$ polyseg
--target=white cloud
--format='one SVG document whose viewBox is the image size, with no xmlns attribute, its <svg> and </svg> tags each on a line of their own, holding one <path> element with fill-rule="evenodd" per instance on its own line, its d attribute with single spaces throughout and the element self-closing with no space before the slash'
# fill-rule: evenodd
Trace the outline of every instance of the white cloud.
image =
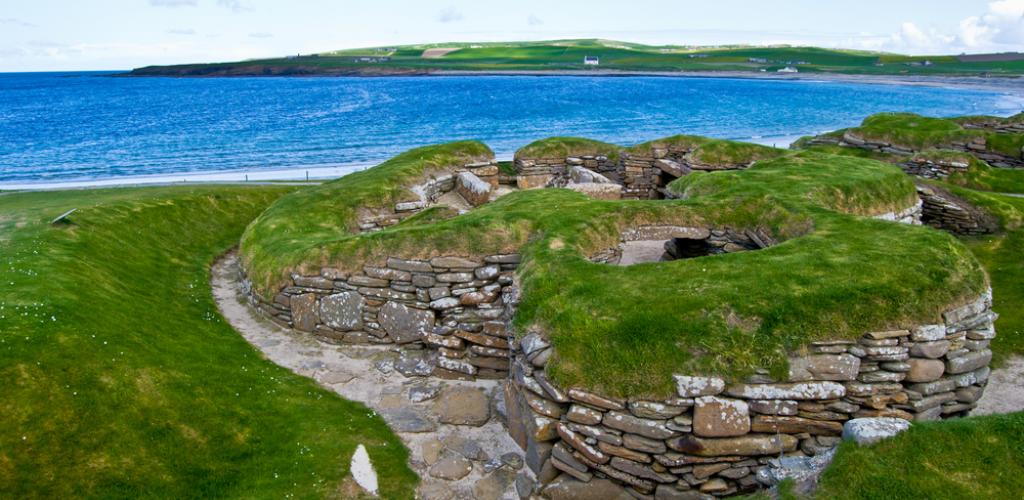
<svg viewBox="0 0 1024 500">
<path fill-rule="evenodd" d="M 272 38 L 274 34 L 263 32 L 256 32 L 254 33 L 250 33 L 248 36 L 251 38 L 257 38 L 261 39 Z"/>
<path fill-rule="evenodd" d="M 463 19 L 463 15 L 459 10 L 454 7 L 447 7 L 441 11 L 438 15 L 438 22 L 443 23 L 448 23 L 460 21 Z"/>
<path fill-rule="evenodd" d="M 854 42 L 857 47 L 915 53 L 944 53 L 1018 51 L 1024 50 L 1024 0 L 999 0 L 988 2 L 986 13 L 968 17 L 960 21 L 955 32 L 940 32 L 932 28 L 922 28 L 911 22 L 903 22 L 900 31 L 888 37 L 865 37 Z"/>
<path fill-rule="evenodd" d="M 10 25 L 29 28 L 36 27 L 36 25 L 26 22 L 16 18 L 0 18 L 0 25 Z"/>
<path fill-rule="evenodd" d="M 543 20 L 534 14 L 530 14 L 528 17 L 527 21 L 528 25 L 533 26 L 539 26 L 544 24 Z"/>
<path fill-rule="evenodd" d="M 165 32 L 168 34 L 175 35 L 188 36 L 195 35 L 196 31 L 192 29 L 170 29 Z"/>
<path fill-rule="evenodd" d="M 149 0 L 149 4 L 152 6 L 163 7 L 168 7 L 197 6 L 197 0 Z"/>
<path fill-rule="evenodd" d="M 254 10 L 249 5 L 245 3 L 240 0 L 217 0 L 217 4 L 222 7 L 229 9 L 236 13 Z"/>
</svg>

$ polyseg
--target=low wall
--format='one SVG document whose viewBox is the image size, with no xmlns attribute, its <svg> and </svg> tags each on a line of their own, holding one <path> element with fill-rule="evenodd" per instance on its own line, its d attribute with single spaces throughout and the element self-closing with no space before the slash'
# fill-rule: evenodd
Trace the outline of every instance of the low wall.
<svg viewBox="0 0 1024 500">
<path fill-rule="evenodd" d="M 919 184 L 917 188 L 919 196 L 923 202 L 921 219 L 924 224 L 960 235 L 978 235 L 995 233 L 999 228 L 998 221 L 989 214 L 941 188 L 925 184 Z"/>
<path fill-rule="evenodd" d="M 580 156 L 576 157 L 556 158 L 516 158 L 514 164 L 518 175 L 516 179 L 517 185 L 520 189 L 532 189 L 560 183 L 564 185 L 568 180 L 570 173 L 570 168 L 574 166 L 582 167 L 602 175 L 617 183 L 621 183 L 618 170 L 618 163 L 605 156 Z"/>
<path fill-rule="evenodd" d="M 544 484 L 563 474 L 584 482 L 606 477 L 643 495 L 655 494 L 655 498 L 681 498 L 685 492 L 724 496 L 759 488 L 758 472 L 779 455 L 815 455 L 838 444 L 845 420 L 862 417 L 891 417 L 920 421 L 967 415 L 981 396 L 989 375 L 990 343 L 995 334 L 990 291 L 972 302 L 944 313 L 942 324 L 923 325 L 907 330 L 871 332 L 856 341 L 845 340 L 813 342 L 805 355 L 791 357 L 788 379 L 773 380 L 763 371 L 741 383 L 729 383 L 717 377 L 676 375 L 677 395 L 661 401 L 626 400 L 559 386 L 545 376 L 544 368 L 553 350 L 546 340 L 534 332 L 513 343 L 512 378 L 506 383 L 505 392 L 510 434 L 526 452 L 526 462 Z"/>
<path fill-rule="evenodd" d="M 1020 153 L 1016 156 L 1010 156 L 997 152 L 989 150 L 985 138 L 975 138 L 967 142 L 954 142 L 942 145 L 938 148 L 969 153 L 997 168 L 1024 168 L 1024 153 Z M 809 144 L 833 144 L 845 147 L 852 147 L 889 154 L 910 155 L 921 152 L 915 149 L 899 145 L 865 139 L 847 130 L 840 139 L 816 138 Z"/>
<path fill-rule="evenodd" d="M 491 255 L 481 260 L 471 260 L 459 257 L 437 257 L 426 261 L 389 258 L 381 267 L 366 266 L 359 272 L 350 274 L 326 267 L 316 276 L 292 276 L 290 285 L 285 287 L 269 301 L 250 293 L 252 304 L 267 317 L 281 326 L 309 333 L 326 342 L 341 344 L 417 344 L 427 348 L 428 354 L 417 359 L 422 365 L 410 368 L 419 375 L 432 375 L 447 378 L 505 378 L 509 369 L 509 336 L 507 324 L 513 275 L 520 258 L 518 254 Z"/>
<path fill-rule="evenodd" d="M 439 173 L 428 178 L 421 183 L 410 188 L 415 197 L 399 201 L 392 206 L 371 210 L 362 210 L 358 215 L 357 225 L 360 232 L 374 232 L 399 223 L 403 220 L 416 214 L 436 203 L 439 198 L 456 189 L 457 185 L 457 176 L 462 172 L 470 173 L 493 188 L 497 188 L 499 184 L 499 168 L 496 162 L 472 163 L 456 168 L 449 172 Z"/>
</svg>

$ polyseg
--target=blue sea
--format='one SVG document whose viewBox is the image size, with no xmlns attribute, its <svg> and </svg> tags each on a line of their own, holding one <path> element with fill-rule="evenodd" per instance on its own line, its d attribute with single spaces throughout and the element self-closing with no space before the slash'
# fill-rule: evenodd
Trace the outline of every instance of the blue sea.
<svg viewBox="0 0 1024 500">
<path fill-rule="evenodd" d="M 499 76 L 399 78 L 246 78 L 212 79 L 125 78 L 93 73 L 0 74 L 0 189 L 20 184 L 110 180 L 138 176 L 185 176 L 213 172 L 246 173 L 373 164 L 413 147 L 462 139 L 480 139 L 505 158 L 530 141 L 556 135 L 582 136 L 627 145 L 673 134 L 693 134 L 786 146 L 793 138 L 856 125 L 869 114 L 884 111 L 905 111 L 937 116 L 972 114 L 1008 115 L 1021 111 L 1021 99 L 998 91 L 910 86 L 806 81 L 777 81 L 719 78 Z"/>
</svg>

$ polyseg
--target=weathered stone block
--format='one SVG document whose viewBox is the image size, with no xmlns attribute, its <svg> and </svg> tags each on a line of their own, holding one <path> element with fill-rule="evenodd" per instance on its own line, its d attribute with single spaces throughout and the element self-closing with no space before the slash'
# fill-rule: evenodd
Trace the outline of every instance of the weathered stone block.
<svg viewBox="0 0 1024 500">
<path fill-rule="evenodd" d="M 988 365 L 992 358 L 992 352 L 989 350 L 970 352 L 960 357 L 946 360 L 946 372 L 952 374 L 959 374 L 975 370 Z"/>
<path fill-rule="evenodd" d="M 941 360 L 936 360 L 917 358 L 911 358 L 906 362 L 910 365 L 910 369 L 907 373 L 905 381 L 914 383 L 935 381 L 942 377 L 946 369 L 945 365 Z"/>
<path fill-rule="evenodd" d="M 635 434 L 654 439 L 667 439 L 678 433 L 667 428 L 664 421 L 653 420 L 637 418 L 630 414 L 624 413 L 617 411 L 611 411 L 604 417 L 602 422 L 604 426 L 625 432 Z"/>
<path fill-rule="evenodd" d="M 806 433 L 814 435 L 841 435 L 843 425 L 838 422 L 788 416 L 770 416 L 758 415 L 751 423 L 750 431 L 760 433 L 774 433 L 795 434 Z"/>
<path fill-rule="evenodd" d="M 291 306 L 292 320 L 296 330 L 307 332 L 312 332 L 319 321 L 316 304 L 317 302 L 317 295 L 312 293 L 307 293 L 292 296 L 290 302 Z"/>
<path fill-rule="evenodd" d="M 727 395 L 747 399 L 774 399 L 797 400 L 813 400 L 838 399 L 846 395 L 846 388 L 842 385 L 835 382 L 826 381 L 824 382 L 807 382 L 780 384 L 739 384 L 728 387 L 725 391 Z"/>
<path fill-rule="evenodd" d="M 847 381 L 855 379 L 860 368 L 861 360 L 855 356 L 848 354 L 822 354 L 810 356 L 791 358 L 789 362 L 789 380 L 793 382 L 801 382 L 814 380 L 823 381 Z"/>
<path fill-rule="evenodd" d="M 795 450 L 798 444 L 798 438 L 784 434 L 778 435 L 749 434 L 741 437 L 721 438 L 702 438 L 694 436 L 685 436 L 668 440 L 668 447 L 683 453 L 705 457 L 742 456 L 771 455 Z"/>
<path fill-rule="evenodd" d="M 380 310 L 378 318 L 382 327 L 395 342 L 401 344 L 422 340 L 426 333 L 431 333 L 435 318 L 434 312 L 412 308 L 396 302 L 387 302 Z"/>
<path fill-rule="evenodd" d="M 342 292 L 322 298 L 320 302 L 320 318 L 323 323 L 332 328 L 342 331 L 349 331 L 362 329 L 362 319 L 364 300 L 360 294 L 355 292 Z"/>
<path fill-rule="evenodd" d="M 686 398 L 700 396 L 710 396 L 719 394 L 725 389 L 725 383 L 723 379 L 715 377 L 708 377 L 673 375 L 677 386 L 677 391 L 680 397 Z"/>
<path fill-rule="evenodd" d="M 738 436 L 748 433 L 751 428 L 748 405 L 743 401 L 712 396 L 706 396 L 695 399 L 694 414 L 692 428 L 695 435 L 706 437 L 725 437 Z"/>
</svg>

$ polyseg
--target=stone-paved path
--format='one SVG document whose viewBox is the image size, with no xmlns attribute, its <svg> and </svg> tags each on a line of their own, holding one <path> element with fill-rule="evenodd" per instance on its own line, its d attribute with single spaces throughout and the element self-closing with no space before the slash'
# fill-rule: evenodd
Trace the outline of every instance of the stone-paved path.
<svg viewBox="0 0 1024 500">
<path fill-rule="evenodd" d="M 532 484 L 532 476 L 523 463 L 522 453 L 503 426 L 504 408 L 499 381 L 447 381 L 414 375 L 429 368 L 413 354 L 400 354 L 390 347 L 334 346 L 280 327 L 258 316 L 247 303 L 240 289 L 237 256 L 229 254 L 215 263 L 211 270 L 213 295 L 223 316 L 241 335 L 275 363 L 314 380 L 345 398 L 365 404 L 381 415 L 410 450 L 410 466 L 422 477 L 417 496 L 426 499 L 518 499 L 515 482 L 518 478 L 521 485 Z"/>
<path fill-rule="evenodd" d="M 993 370 L 986 387 L 983 396 L 979 401 L 978 407 L 970 414 L 974 415 L 981 415 L 999 413 L 1007 413 L 1024 411 L 1024 357 L 1015 357 L 1006 361 L 1002 367 Z"/>
</svg>

